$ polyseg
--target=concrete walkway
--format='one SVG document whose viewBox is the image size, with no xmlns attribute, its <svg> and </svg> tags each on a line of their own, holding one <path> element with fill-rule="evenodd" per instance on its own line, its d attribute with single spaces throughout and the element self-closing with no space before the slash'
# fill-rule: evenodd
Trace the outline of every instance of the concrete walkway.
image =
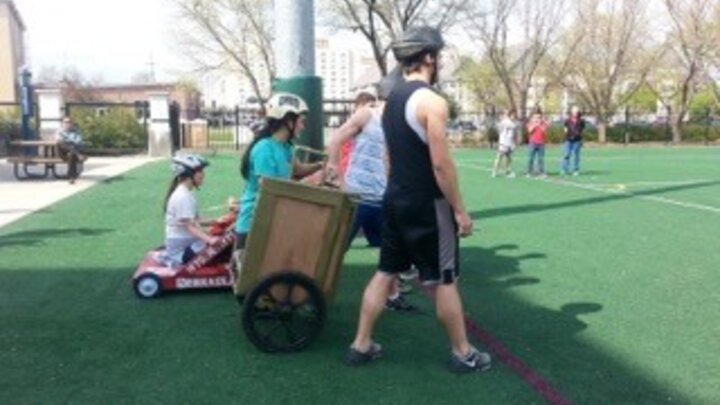
<svg viewBox="0 0 720 405">
<path fill-rule="evenodd" d="M 157 159 L 150 158 L 143 156 L 132 156 L 128 157 L 90 157 L 85 164 L 85 169 L 76 183 L 71 186 L 67 180 L 53 179 L 50 175 L 47 179 L 19 181 L 14 178 L 12 164 L 7 163 L 5 159 L 0 159 L 0 228 L 5 226 L 35 211 L 40 210 L 74 194 L 87 189 L 99 183 Z M 64 166 L 58 170 L 63 171 Z"/>
</svg>

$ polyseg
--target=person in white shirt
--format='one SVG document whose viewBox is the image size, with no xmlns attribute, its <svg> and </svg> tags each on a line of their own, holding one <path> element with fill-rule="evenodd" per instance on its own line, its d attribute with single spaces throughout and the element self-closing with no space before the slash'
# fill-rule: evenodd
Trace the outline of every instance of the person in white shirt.
<svg viewBox="0 0 720 405">
<path fill-rule="evenodd" d="M 190 261 L 195 255 L 209 244 L 213 244 L 217 241 L 216 237 L 211 236 L 203 230 L 198 214 L 198 208 L 196 199 L 192 191 L 199 188 L 204 180 L 204 168 L 210 165 L 203 157 L 195 155 L 181 155 L 173 158 L 171 167 L 174 175 L 165 200 L 165 251 L 162 259 L 165 265 L 175 268 Z"/>
<path fill-rule="evenodd" d="M 498 129 L 499 135 L 497 155 L 494 164 L 492 172 L 492 177 L 496 177 L 501 162 L 504 157 L 505 163 L 505 170 L 506 176 L 511 178 L 516 176 L 511 169 L 512 159 L 512 155 L 519 138 L 520 125 L 516 117 L 516 113 L 514 109 L 509 109 L 502 120 L 499 124 Z"/>
</svg>

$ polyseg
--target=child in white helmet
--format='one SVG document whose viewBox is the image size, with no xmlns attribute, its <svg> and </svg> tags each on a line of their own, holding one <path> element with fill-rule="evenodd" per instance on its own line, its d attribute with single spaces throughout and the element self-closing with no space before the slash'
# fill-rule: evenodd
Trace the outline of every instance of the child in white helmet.
<svg viewBox="0 0 720 405">
<path fill-rule="evenodd" d="M 287 179 L 304 177 L 312 174 L 322 168 L 322 163 L 305 164 L 293 161 L 292 140 L 301 133 L 305 125 L 305 116 L 308 111 L 307 105 L 303 99 L 291 93 L 277 93 L 270 98 L 266 107 L 265 120 L 265 127 L 260 130 L 246 150 L 241 162 L 241 174 L 246 181 L 244 190 L 240 199 L 240 212 L 235 226 L 236 240 L 236 250 L 244 250 L 246 239 L 251 227 L 256 205 L 260 190 L 260 182 L 263 177 Z M 240 252 L 236 252 L 236 261 L 240 262 Z"/>
<path fill-rule="evenodd" d="M 165 250 L 163 261 L 168 267 L 176 267 L 186 263 L 207 245 L 215 243 L 217 238 L 210 235 L 203 230 L 198 214 L 198 208 L 196 199 L 192 191 L 200 187 L 204 180 L 204 170 L 209 164 L 203 157 L 196 155 L 181 155 L 173 158 L 171 166 L 174 176 L 167 193 L 164 207 L 165 211 L 165 223 L 166 227 Z"/>
</svg>

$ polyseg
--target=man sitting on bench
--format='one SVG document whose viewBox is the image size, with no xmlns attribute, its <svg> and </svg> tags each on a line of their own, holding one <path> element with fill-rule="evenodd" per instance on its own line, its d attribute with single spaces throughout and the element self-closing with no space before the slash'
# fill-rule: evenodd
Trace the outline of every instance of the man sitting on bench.
<svg viewBox="0 0 720 405">
<path fill-rule="evenodd" d="M 80 148 L 82 145 L 82 137 L 76 128 L 71 118 L 67 116 L 63 118 L 61 130 L 57 133 L 56 138 L 58 145 L 57 147 L 59 155 L 62 159 L 68 163 L 68 176 L 70 184 L 74 184 L 79 175 L 78 168 L 78 164 L 82 157 L 80 153 Z"/>
</svg>

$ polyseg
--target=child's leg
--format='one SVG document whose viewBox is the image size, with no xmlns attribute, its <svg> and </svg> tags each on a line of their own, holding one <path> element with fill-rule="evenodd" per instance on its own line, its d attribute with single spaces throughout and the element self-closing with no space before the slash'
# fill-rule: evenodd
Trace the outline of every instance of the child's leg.
<svg viewBox="0 0 720 405">
<path fill-rule="evenodd" d="M 537 154 L 538 152 L 538 160 L 539 172 L 541 175 L 545 175 L 545 166 L 544 162 L 545 152 L 545 146 L 543 145 L 538 145 Z"/>
<path fill-rule="evenodd" d="M 567 174 L 569 171 L 569 164 L 571 156 L 573 152 L 573 147 L 572 142 L 568 141 L 566 141 L 564 145 L 564 153 L 562 165 L 562 174 Z"/>
<path fill-rule="evenodd" d="M 537 152 L 537 146 L 533 144 L 529 144 L 529 157 L 527 175 L 532 175 L 534 171 L 534 162 L 535 156 Z"/>
<path fill-rule="evenodd" d="M 574 172 L 579 172 L 580 170 L 580 156 L 582 145 L 582 141 L 576 141 L 574 147 Z"/>
<path fill-rule="evenodd" d="M 496 153 L 496 158 L 494 162 L 492 171 L 492 175 L 495 176 L 499 167 L 502 154 L 499 152 Z"/>
</svg>

